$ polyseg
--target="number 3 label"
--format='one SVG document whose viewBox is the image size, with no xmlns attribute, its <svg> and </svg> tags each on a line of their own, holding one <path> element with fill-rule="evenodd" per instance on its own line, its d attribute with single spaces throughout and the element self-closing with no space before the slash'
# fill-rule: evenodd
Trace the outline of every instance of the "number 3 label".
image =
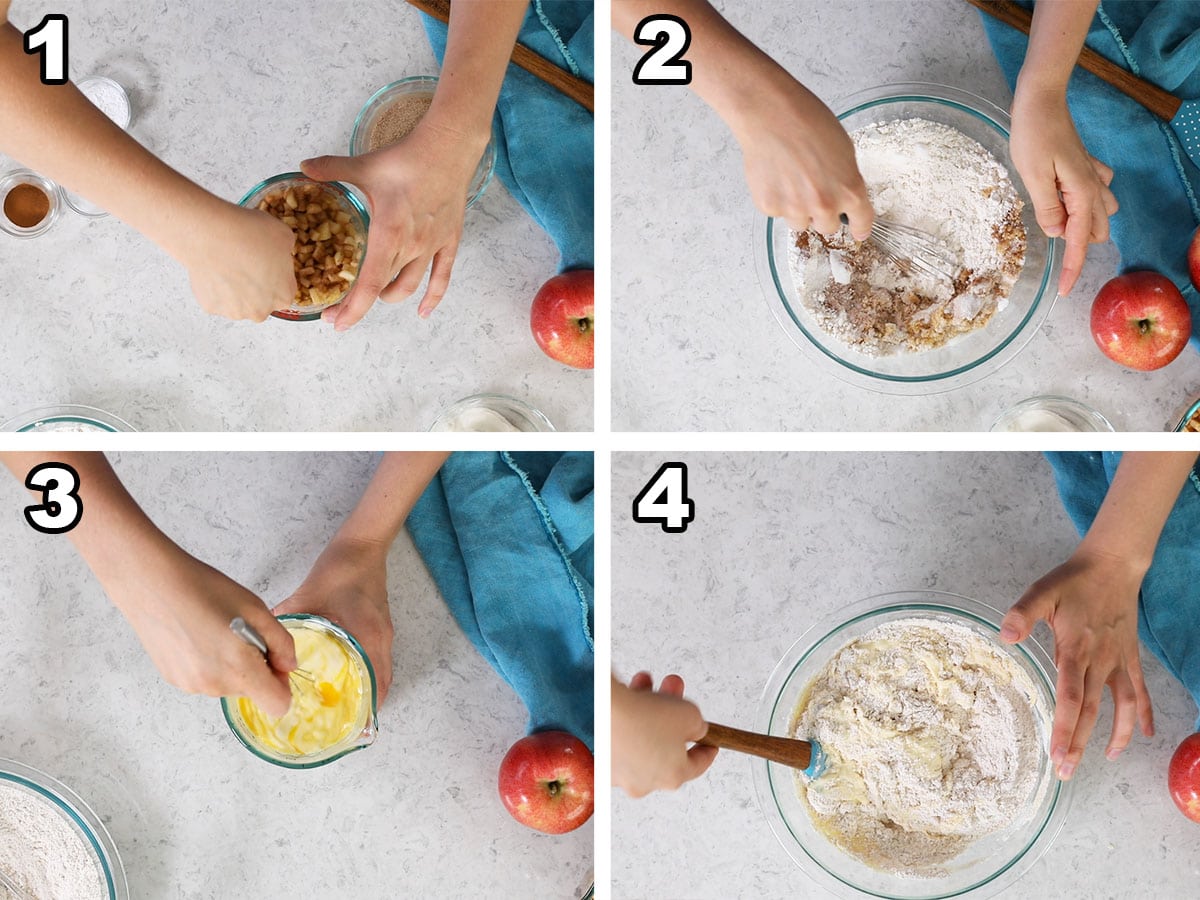
<svg viewBox="0 0 1200 900">
<path fill-rule="evenodd" d="M 78 474 L 72 467 L 64 463 L 51 462 L 40 464 L 30 471 L 24 485 L 31 490 L 41 490 L 43 502 L 24 508 L 24 515 L 29 525 L 39 532 L 50 534 L 62 534 L 74 528 L 80 520 L 83 512 L 83 503 L 77 492 L 80 485 Z"/>
<path fill-rule="evenodd" d="M 632 81 L 639 85 L 689 85 L 692 79 L 691 62 L 681 58 L 690 45 L 691 38 L 690 29 L 684 20 L 674 15 L 660 14 L 644 18 L 634 31 L 634 42 L 655 47 L 639 61 L 633 70 Z"/>
<path fill-rule="evenodd" d="M 683 533 L 695 516 L 695 504 L 687 495 L 687 465 L 680 462 L 667 462 L 662 465 L 633 501 L 633 520 L 639 523 L 658 523 L 666 533 Z"/>
</svg>

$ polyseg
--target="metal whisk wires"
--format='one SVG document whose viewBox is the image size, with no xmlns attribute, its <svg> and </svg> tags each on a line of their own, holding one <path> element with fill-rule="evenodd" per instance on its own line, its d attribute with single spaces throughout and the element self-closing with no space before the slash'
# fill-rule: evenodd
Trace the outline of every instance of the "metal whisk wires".
<svg viewBox="0 0 1200 900">
<path fill-rule="evenodd" d="M 954 281 L 960 266 L 945 249 L 927 232 L 886 219 L 876 218 L 869 240 L 873 243 L 906 274 L 914 270 L 935 278 Z M 842 213 L 841 222 L 848 224 L 848 218 Z"/>
<path fill-rule="evenodd" d="M 268 650 L 264 640 L 253 627 L 248 624 L 242 617 L 239 616 L 230 621 L 230 630 L 248 644 L 254 647 L 266 657 Z M 318 686 L 318 681 L 314 674 L 298 667 L 289 673 L 289 680 L 298 679 L 305 681 L 314 687 Z"/>
</svg>

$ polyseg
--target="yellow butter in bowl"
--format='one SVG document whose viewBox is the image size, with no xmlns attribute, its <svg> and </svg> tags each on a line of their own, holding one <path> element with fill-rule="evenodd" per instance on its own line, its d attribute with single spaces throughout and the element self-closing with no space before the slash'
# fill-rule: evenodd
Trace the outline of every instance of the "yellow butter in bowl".
<svg viewBox="0 0 1200 900">
<path fill-rule="evenodd" d="M 221 699 L 230 728 L 248 749 L 271 763 L 292 767 L 308 767 L 322 764 L 373 742 L 375 735 L 375 685 L 370 663 L 358 643 L 348 633 L 322 617 L 301 615 L 280 617 L 294 639 L 298 668 L 306 674 L 291 675 L 292 702 L 286 714 L 277 718 L 266 713 L 247 697 Z"/>
</svg>

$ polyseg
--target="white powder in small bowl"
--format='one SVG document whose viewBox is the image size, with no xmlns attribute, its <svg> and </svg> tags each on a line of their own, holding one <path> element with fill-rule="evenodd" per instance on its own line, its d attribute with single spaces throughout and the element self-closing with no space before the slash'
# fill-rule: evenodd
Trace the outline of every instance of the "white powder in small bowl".
<svg viewBox="0 0 1200 900">
<path fill-rule="evenodd" d="M 37 900 L 108 900 L 100 863 L 94 851 L 68 821 L 63 812 L 48 799 L 28 789 L 0 782 L 0 869 L 20 887 Z"/>
</svg>

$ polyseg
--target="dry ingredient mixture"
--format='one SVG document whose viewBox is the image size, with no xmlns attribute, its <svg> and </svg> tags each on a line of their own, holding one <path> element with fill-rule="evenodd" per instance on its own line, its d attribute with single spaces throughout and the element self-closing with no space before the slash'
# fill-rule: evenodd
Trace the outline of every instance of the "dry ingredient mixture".
<svg viewBox="0 0 1200 900">
<path fill-rule="evenodd" d="M 1038 698 L 1032 681 L 1013 659 L 967 627 L 938 620 L 913 618 L 882 624 L 844 646 L 819 674 L 797 706 L 792 735 L 817 741 L 828 756 L 829 770 L 809 783 L 797 776 L 797 789 L 818 827 L 834 844 L 875 868 L 903 875 L 936 876 L 940 865 L 957 856 L 976 839 L 1008 827 L 1032 806 L 1031 795 L 1039 781 L 1042 751 L 1033 710 Z"/>
<path fill-rule="evenodd" d="M 42 189 L 33 184 L 23 183 L 16 185 L 6 194 L 3 205 L 4 214 L 13 224 L 21 228 L 31 228 L 43 221 L 50 211 L 50 199 Z"/>
<path fill-rule="evenodd" d="M 358 275 L 363 240 L 350 213 L 346 211 L 339 196 L 324 184 L 313 182 L 294 185 L 267 194 L 258 204 L 258 208 L 278 218 L 290 227 L 297 237 L 292 252 L 298 287 L 293 306 L 308 308 L 331 306 L 339 301 Z"/>
<path fill-rule="evenodd" d="M 47 800 L 22 788 L 0 782 L 0 869 L 36 900 L 102 900 L 107 896 L 98 859 L 83 837 L 73 830 L 61 812 Z"/>
<path fill-rule="evenodd" d="M 878 217 L 928 232 L 958 265 L 953 280 L 922 273 L 890 260 L 872 241 L 854 242 L 846 229 L 830 238 L 811 230 L 791 233 L 790 267 L 802 303 L 810 310 L 823 330 L 872 357 L 902 351 L 921 351 L 940 347 L 952 338 L 983 327 L 1002 308 L 1025 263 L 1026 233 L 1020 216 L 1023 204 L 1003 166 L 983 146 L 950 126 L 917 118 L 865 126 L 852 133 L 858 163 Z"/>
<path fill-rule="evenodd" d="M 433 93 L 400 94 L 378 116 L 371 129 L 368 140 L 368 150 L 373 151 L 396 143 L 411 133 L 430 107 L 433 99 Z"/>
</svg>

